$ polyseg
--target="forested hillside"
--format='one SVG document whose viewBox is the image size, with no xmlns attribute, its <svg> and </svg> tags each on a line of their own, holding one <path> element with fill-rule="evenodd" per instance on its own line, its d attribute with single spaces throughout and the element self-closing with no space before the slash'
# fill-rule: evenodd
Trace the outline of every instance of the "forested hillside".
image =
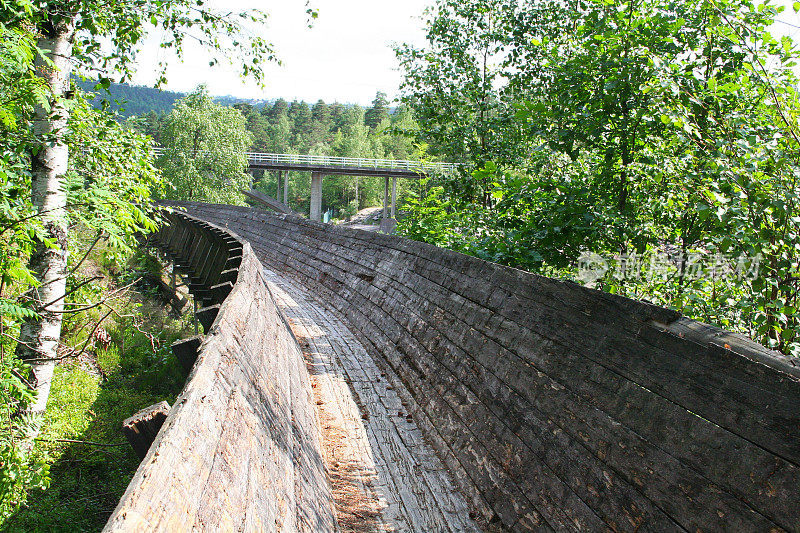
<svg viewBox="0 0 800 533">
<path fill-rule="evenodd" d="M 99 86 L 96 81 L 76 79 L 76 83 L 79 88 L 89 95 L 89 99 L 96 108 L 100 108 L 107 104 L 109 110 L 123 117 L 130 117 L 153 113 L 157 115 L 168 113 L 179 99 L 185 97 L 185 93 L 164 90 L 151 87 L 131 85 L 126 83 L 109 82 L 107 87 Z M 233 105 L 239 103 L 245 103 L 256 106 L 264 106 L 265 102 L 231 96 L 218 96 L 213 99 L 223 105 Z"/>
<path fill-rule="evenodd" d="M 222 107 L 231 107 L 243 114 L 250 141 L 245 149 L 252 151 L 349 157 L 404 159 L 424 156 L 415 146 L 416 135 L 419 128 L 408 105 L 392 107 L 385 94 L 378 92 L 371 106 L 366 109 L 354 104 L 330 103 L 320 100 L 312 103 L 295 100 L 290 102 L 282 98 L 272 101 L 257 101 L 228 97 L 203 96 L 203 106 L 222 130 L 236 129 L 231 114 L 224 111 Z M 78 81 L 77 85 L 87 93 L 87 97 L 94 107 L 107 109 L 136 130 L 152 137 L 157 145 L 169 148 L 169 142 L 164 139 L 163 133 L 172 120 L 173 137 L 179 127 L 171 115 L 178 104 L 192 99 L 184 94 L 121 83 L 109 83 L 107 89 L 92 81 Z M 378 205 L 383 185 L 376 178 L 327 177 L 324 192 L 324 207 L 338 216 L 347 217 L 364 207 Z M 308 209 L 308 176 L 303 173 L 290 173 L 290 205 L 302 212 Z M 258 188 L 276 197 L 277 177 L 257 171 Z M 203 185 L 196 181 L 194 189 L 200 198 L 211 199 L 216 196 L 209 187 L 214 187 L 212 179 Z M 234 173 L 218 164 L 212 167 L 183 172 L 203 172 L 207 175 L 222 175 L 229 177 Z M 226 144 L 211 146 L 206 138 L 205 152 L 221 154 L 237 150 Z M 402 199 L 411 184 L 400 182 L 400 194 Z M 229 201 L 241 201 L 238 196 Z"/>
<path fill-rule="evenodd" d="M 89 99 L 95 107 L 102 107 L 104 102 L 109 105 L 109 110 L 125 116 L 131 116 L 145 114 L 150 112 L 161 114 L 169 112 L 176 101 L 185 95 L 175 92 L 158 90 L 150 87 L 135 86 L 123 83 L 110 83 L 107 89 L 97 88 L 97 83 L 90 80 L 76 80 L 76 85 L 89 95 Z"/>
</svg>

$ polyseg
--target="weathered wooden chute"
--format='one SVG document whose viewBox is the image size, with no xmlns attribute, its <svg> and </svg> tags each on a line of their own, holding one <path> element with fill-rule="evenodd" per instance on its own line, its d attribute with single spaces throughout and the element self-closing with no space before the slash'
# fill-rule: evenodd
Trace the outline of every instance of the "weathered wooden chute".
<svg viewBox="0 0 800 533">
<path fill-rule="evenodd" d="M 237 274 L 224 279 L 232 284 L 201 346 L 186 390 L 177 401 L 108 526 L 108 530 L 164 529 L 335 530 L 337 514 L 330 488 L 315 409 L 301 352 L 313 355 L 328 338 L 309 324 L 309 311 L 289 321 L 283 311 L 298 308 L 287 292 L 278 306 L 263 279 L 260 261 L 287 290 L 296 285 L 344 322 L 363 348 L 355 351 L 386 371 L 359 375 L 349 384 L 356 404 L 364 406 L 365 384 L 385 379 L 384 390 L 399 402 L 396 417 L 424 435 L 437 457 L 417 451 L 419 464 L 440 460 L 465 497 L 475 524 L 488 529 L 661 531 L 705 530 L 800 531 L 800 371 L 792 361 L 743 337 L 689 320 L 667 309 L 508 268 L 418 242 L 237 207 L 184 202 L 188 214 L 170 230 L 184 237 L 166 239 L 166 248 L 208 276 L 199 275 L 194 287 L 211 306 L 220 282 L 227 263 L 212 252 L 196 252 L 203 239 L 187 237 L 185 226 L 232 230 L 241 249 Z M 298 323 L 306 327 L 301 348 L 290 330 Z M 302 492 L 287 487 L 286 479 L 303 480 Z"/>
</svg>

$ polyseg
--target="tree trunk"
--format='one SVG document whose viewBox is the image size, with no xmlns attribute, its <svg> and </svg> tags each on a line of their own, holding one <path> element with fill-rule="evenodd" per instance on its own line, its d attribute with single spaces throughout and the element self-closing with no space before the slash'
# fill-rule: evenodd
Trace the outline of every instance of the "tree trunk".
<svg viewBox="0 0 800 533">
<path fill-rule="evenodd" d="M 49 109 L 37 105 L 34 121 L 34 131 L 40 144 L 38 152 L 32 156 L 32 203 L 41 212 L 46 235 L 55 241 L 57 247 L 49 247 L 38 241 L 30 260 L 30 266 L 41 284 L 31 291 L 34 306 L 39 314 L 39 319 L 27 321 L 22 326 L 16 354 L 22 359 L 28 360 L 32 370 L 30 381 L 38 394 L 35 403 L 28 409 L 33 415 L 45 411 L 60 339 L 66 286 L 68 229 L 66 214 L 66 193 L 63 182 L 68 166 L 68 150 L 65 139 L 69 111 L 64 100 L 70 84 L 72 39 L 74 34 L 74 20 L 66 18 L 44 29 L 38 45 L 53 62 L 53 66 L 45 65 L 41 60 L 37 62 L 38 73 L 51 86 L 52 96 Z"/>
</svg>

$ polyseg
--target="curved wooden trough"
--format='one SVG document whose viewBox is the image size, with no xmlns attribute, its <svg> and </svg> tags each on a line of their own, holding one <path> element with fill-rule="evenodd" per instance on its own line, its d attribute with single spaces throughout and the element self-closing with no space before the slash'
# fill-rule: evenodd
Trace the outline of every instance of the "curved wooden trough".
<svg viewBox="0 0 800 533">
<path fill-rule="evenodd" d="M 186 386 L 169 413 L 159 433 L 106 526 L 105 531 L 332 531 L 334 526 L 332 502 L 320 451 L 319 426 L 311 396 L 309 381 L 300 350 L 277 309 L 263 277 L 262 269 L 249 244 L 227 232 L 181 213 L 167 214 L 168 225 L 155 238 L 157 244 L 177 261 L 178 266 L 189 274 L 192 292 L 205 306 L 197 313 L 205 333 Z"/>
<path fill-rule="evenodd" d="M 300 351 L 263 281 L 258 260 L 273 271 L 304 286 L 346 324 L 386 372 L 416 422 L 466 496 L 476 522 L 486 529 L 617 531 L 798 531 L 800 526 L 800 373 L 792 361 L 743 338 L 687 319 L 662 308 L 511 269 L 417 242 L 236 207 L 185 203 L 186 215 L 174 215 L 160 242 L 189 263 L 205 265 L 197 287 L 212 305 L 228 277 L 221 277 L 240 246 L 243 254 L 234 286 L 220 306 L 186 388 L 108 524 L 107 530 L 296 530 L 333 531 L 337 527 L 320 450 L 320 437 Z M 204 232 L 228 253 L 225 260 L 207 251 L 199 261 L 196 250 Z"/>
</svg>

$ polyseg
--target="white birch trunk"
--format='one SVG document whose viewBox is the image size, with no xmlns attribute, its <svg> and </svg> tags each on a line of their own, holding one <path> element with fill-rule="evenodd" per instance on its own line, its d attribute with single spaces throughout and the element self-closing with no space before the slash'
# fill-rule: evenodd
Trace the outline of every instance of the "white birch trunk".
<svg viewBox="0 0 800 533">
<path fill-rule="evenodd" d="M 66 286 L 68 229 L 65 209 L 67 200 L 63 181 L 68 167 L 68 150 L 65 139 L 69 110 L 65 104 L 64 97 L 69 88 L 74 21 L 66 20 L 57 24 L 50 32 L 39 39 L 38 45 L 53 62 L 54 66 L 46 66 L 40 61 L 37 66 L 39 73 L 49 84 L 53 92 L 50 109 L 37 106 L 34 121 L 34 131 L 41 142 L 39 152 L 32 157 L 32 203 L 41 213 L 47 235 L 57 242 L 57 248 L 49 248 L 38 242 L 30 260 L 30 265 L 41 285 L 32 291 L 35 306 L 39 309 L 40 319 L 22 324 L 17 354 L 28 361 L 32 368 L 31 383 L 38 394 L 35 403 L 28 409 L 31 414 L 43 413 L 48 399 L 60 339 Z"/>
</svg>

